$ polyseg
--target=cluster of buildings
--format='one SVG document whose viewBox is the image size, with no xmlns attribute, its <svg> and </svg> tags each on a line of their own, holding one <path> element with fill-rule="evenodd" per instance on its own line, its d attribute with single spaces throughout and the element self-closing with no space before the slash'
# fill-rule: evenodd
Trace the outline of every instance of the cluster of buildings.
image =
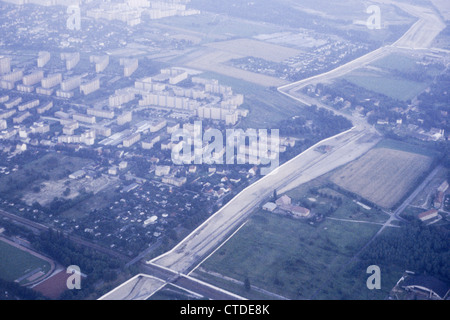
<svg viewBox="0 0 450 320">
<path fill-rule="evenodd" d="M 193 87 L 187 88 L 176 85 L 189 78 L 188 72 L 179 68 L 171 68 L 169 69 L 163 69 L 159 75 L 142 79 L 135 82 L 135 89 L 138 90 L 142 98 L 139 102 L 139 106 L 155 106 L 186 111 L 202 119 L 209 119 L 223 121 L 228 125 L 234 125 L 238 122 L 239 118 L 247 116 L 249 110 L 238 109 L 244 102 L 244 96 L 241 94 L 234 94 L 231 87 L 222 85 L 216 80 L 193 77 L 191 79 Z"/>
<path fill-rule="evenodd" d="M 134 26 L 140 24 L 142 15 L 144 13 L 152 20 L 160 19 L 173 16 L 183 16 L 196 15 L 200 13 L 200 10 L 187 9 L 186 4 L 190 2 L 190 0 L 172 0 L 168 1 L 161 0 L 157 1 L 151 0 L 128 0 L 122 3 L 113 3 L 111 2 L 103 3 L 97 8 L 91 9 L 87 11 L 87 16 L 96 19 L 104 19 L 109 21 L 116 20 L 124 22 L 129 26 Z"/>
<path fill-rule="evenodd" d="M 295 218 L 307 218 L 311 217 L 311 213 L 310 209 L 295 205 L 292 204 L 292 200 L 288 195 L 283 195 L 274 202 L 269 202 L 263 205 L 263 210 L 271 212 L 276 212 L 282 214 L 286 214 L 291 216 Z"/>
<path fill-rule="evenodd" d="M 439 210 L 443 209 L 446 192 L 447 192 L 449 188 L 449 184 L 446 180 L 439 185 L 435 192 L 434 199 L 432 203 L 432 207 L 431 209 L 421 213 L 418 215 L 418 219 L 425 223 L 430 223 L 434 221 L 436 221 L 441 218 L 439 214 Z"/>
<path fill-rule="evenodd" d="M 58 97 L 70 99 L 75 95 L 74 90 L 78 89 L 82 94 L 87 95 L 92 93 L 100 89 L 100 78 L 95 78 L 83 81 L 83 75 L 66 76 L 61 72 L 56 73 L 46 74 L 43 69 L 52 57 L 49 52 L 42 51 L 38 53 L 37 62 L 37 68 L 32 70 L 28 74 L 24 74 L 24 70 L 11 70 L 11 59 L 8 57 L 0 57 L 0 77 L 1 75 L 0 86 L 2 89 L 11 90 L 15 89 L 21 92 L 27 93 L 31 93 L 35 92 L 42 95 L 50 96 L 54 94 Z M 77 52 L 73 53 L 62 53 L 60 57 L 64 62 L 67 71 L 73 70 L 80 60 L 80 54 Z M 95 57 L 91 60 L 96 61 L 96 72 L 102 72 L 109 62 L 109 58 L 102 57 L 97 59 Z"/>
</svg>

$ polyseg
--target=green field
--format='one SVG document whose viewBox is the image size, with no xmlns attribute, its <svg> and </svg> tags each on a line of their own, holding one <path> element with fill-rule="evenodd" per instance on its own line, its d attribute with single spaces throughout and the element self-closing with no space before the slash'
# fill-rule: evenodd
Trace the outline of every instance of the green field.
<svg viewBox="0 0 450 320">
<path fill-rule="evenodd" d="M 18 279 L 28 273 L 40 268 L 42 272 L 47 273 L 51 267 L 49 263 L 27 252 L 21 250 L 5 242 L 0 240 L 0 277 L 5 280 L 10 281 L 14 281 Z M 20 283 L 26 282 L 26 279 L 23 279 Z"/>
<path fill-rule="evenodd" d="M 434 157 L 438 155 L 438 152 L 435 150 L 430 150 L 426 144 L 419 141 L 415 144 L 411 144 L 403 141 L 388 139 L 384 139 L 378 143 L 374 148 L 387 148 L 407 152 L 418 154 L 430 157 Z"/>
<path fill-rule="evenodd" d="M 274 25 L 270 25 L 256 22 L 246 21 L 229 17 L 229 16 L 206 13 L 202 13 L 201 15 L 197 15 L 181 17 L 169 17 L 161 20 L 161 24 L 167 25 L 169 27 L 173 27 L 180 28 L 180 34 L 183 28 L 189 35 L 191 31 L 199 34 L 196 35 L 208 41 L 218 38 L 238 37 L 247 38 L 263 33 L 274 33 L 279 32 L 283 29 Z"/>
<path fill-rule="evenodd" d="M 378 225 L 327 220 L 319 225 L 313 225 L 300 221 L 265 212 L 259 212 L 253 216 L 241 230 L 201 266 L 202 269 L 241 281 L 247 278 L 251 281 L 251 285 L 291 299 L 335 299 L 354 298 L 358 299 L 381 298 L 392 288 L 393 284 L 389 282 L 382 291 L 374 292 L 367 289 L 365 272 L 368 266 L 357 266 L 350 262 L 353 255 L 357 253 L 379 229 Z M 228 289 L 242 295 L 242 285 L 228 283 Z M 214 282 L 214 278 L 201 271 L 196 271 L 196 275 Z M 257 290 L 252 289 L 243 296 L 252 296 Z M 215 282 L 223 285 L 219 280 Z"/>
<path fill-rule="evenodd" d="M 415 70 L 417 67 L 416 60 L 410 57 L 398 54 L 392 54 L 388 56 L 378 60 L 372 63 L 371 65 L 381 68 L 385 69 L 401 71 L 405 72 Z"/>
<path fill-rule="evenodd" d="M 374 73 L 365 71 L 363 72 L 351 73 L 343 78 L 351 83 L 368 90 L 399 100 L 406 101 L 413 98 L 422 92 L 428 87 L 428 83 L 422 83 L 404 79 L 397 78 L 389 75 L 381 75 Z"/>
</svg>

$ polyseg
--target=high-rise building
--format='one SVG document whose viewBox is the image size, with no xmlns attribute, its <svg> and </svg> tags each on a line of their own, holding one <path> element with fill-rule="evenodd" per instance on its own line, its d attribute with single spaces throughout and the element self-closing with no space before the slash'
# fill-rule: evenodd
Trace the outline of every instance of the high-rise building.
<svg viewBox="0 0 450 320">
<path fill-rule="evenodd" d="M 74 114 L 72 118 L 74 120 L 86 123 L 92 124 L 96 123 L 96 119 L 95 116 L 80 114 Z"/>
<path fill-rule="evenodd" d="M 37 62 L 37 66 L 40 68 L 44 67 L 49 61 L 51 56 L 49 52 L 45 51 L 40 51 L 38 55 Z"/>
<path fill-rule="evenodd" d="M 19 114 L 15 117 L 13 119 L 13 123 L 15 124 L 19 124 L 21 123 L 26 119 L 31 116 L 31 113 L 27 111 L 28 112 L 23 112 Z"/>
<path fill-rule="evenodd" d="M 23 77 L 22 81 L 23 85 L 27 86 L 31 86 L 34 85 L 42 80 L 44 76 L 44 72 L 42 71 L 36 71 L 32 73 Z"/>
<path fill-rule="evenodd" d="M 45 112 L 50 110 L 53 106 L 53 102 L 51 101 L 42 106 L 37 108 L 37 112 L 38 114 L 42 114 L 45 113 Z"/>
<path fill-rule="evenodd" d="M 73 90 L 81 85 L 81 76 L 76 76 L 65 80 L 61 82 L 61 90 L 64 91 L 69 91 Z"/>
<path fill-rule="evenodd" d="M 22 97 L 18 97 L 10 101 L 6 102 L 5 102 L 4 106 L 5 104 L 6 109 L 11 109 L 19 105 L 22 101 Z"/>
<path fill-rule="evenodd" d="M 66 61 L 66 68 L 68 71 L 73 69 L 78 63 L 80 60 L 80 53 L 78 52 L 74 52 L 76 53 L 62 53 L 61 55 L 61 59 Z"/>
<path fill-rule="evenodd" d="M 18 81 L 22 79 L 23 77 L 23 71 L 21 70 L 17 70 L 10 73 L 6 74 L 1 77 L 2 80 L 13 82 L 13 83 Z"/>
<path fill-rule="evenodd" d="M 7 128 L 7 121 L 3 119 L 1 119 L 0 122 L 0 130 L 8 129 Z"/>
<path fill-rule="evenodd" d="M 109 110 L 105 110 L 99 109 L 90 108 L 88 109 L 87 110 L 87 114 L 90 115 L 97 117 L 111 119 L 113 119 L 115 114 L 114 115 L 114 111 Z"/>
<path fill-rule="evenodd" d="M 100 78 L 96 78 L 94 79 L 81 85 L 80 88 L 80 92 L 86 95 L 90 94 L 96 91 L 100 88 Z"/>
<path fill-rule="evenodd" d="M 62 75 L 61 73 L 57 73 L 55 74 L 49 75 L 41 80 L 41 87 L 47 89 L 51 88 L 56 86 L 62 82 Z"/>
<path fill-rule="evenodd" d="M 40 101 L 37 99 L 30 101 L 25 103 L 18 106 L 18 111 L 24 111 L 35 107 L 39 105 Z"/>
<path fill-rule="evenodd" d="M 140 141 L 141 137 L 140 133 L 135 133 L 123 140 L 123 146 L 126 147 L 130 147 L 137 142 Z"/>
<path fill-rule="evenodd" d="M 109 56 L 107 55 L 103 56 L 90 56 L 90 62 L 95 64 L 96 73 L 99 73 L 104 71 L 108 65 L 109 63 Z"/>
<path fill-rule="evenodd" d="M 120 59 L 120 63 L 124 68 L 124 77 L 128 77 L 130 76 L 137 70 L 138 66 L 138 59 Z"/>
<path fill-rule="evenodd" d="M 128 123 L 132 121 L 132 112 L 130 111 L 128 112 L 126 112 L 121 115 L 117 117 L 117 123 L 118 125 L 122 125 L 126 123 Z"/>
<path fill-rule="evenodd" d="M 6 74 L 11 72 L 11 58 L 2 56 L 0 56 L 0 75 Z"/>
</svg>

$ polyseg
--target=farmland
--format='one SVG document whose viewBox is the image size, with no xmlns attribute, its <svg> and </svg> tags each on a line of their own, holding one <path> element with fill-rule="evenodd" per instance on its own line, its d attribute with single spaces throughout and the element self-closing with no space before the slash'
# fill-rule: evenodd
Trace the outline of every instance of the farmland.
<svg viewBox="0 0 450 320">
<path fill-rule="evenodd" d="M 274 86 L 278 86 L 288 83 L 285 81 L 274 77 L 263 75 L 226 65 L 229 60 L 243 57 L 246 55 L 240 55 L 235 53 L 222 51 L 210 48 L 203 49 L 200 49 L 200 53 L 196 51 L 195 56 L 190 56 L 189 62 L 183 64 L 187 67 L 206 71 L 210 71 L 243 80 L 263 86 L 267 87 Z"/>
<path fill-rule="evenodd" d="M 228 52 L 242 56 L 251 56 L 275 62 L 281 62 L 286 59 L 293 56 L 297 55 L 301 52 L 295 49 L 250 39 L 238 39 L 234 40 L 212 43 L 207 45 L 208 47 L 216 49 L 224 52 Z"/>
<path fill-rule="evenodd" d="M 319 225 L 312 225 L 285 217 L 261 211 L 253 215 L 245 226 L 221 248 L 195 271 L 193 275 L 220 285 L 245 297 L 261 299 L 260 291 L 265 290 L 273 294 L 278 294 L 291 299 L 309 299 L 315 296 L 329 298 L 356 298 L 360 299 L 369 298 L 370 293 L 365 284 L 366 278 L 359 277 L 365 272 L 365 268 L 353 269 L 355 275 L 345 278 L 341 277 L 341 271 L 348 271 L 346 266 L 351 258 L 380 228 L 376 225 L 345 222 L 333 220 L 327 220 Z M 246 293 L 238 282 L 243 282 L 245 278 L 249 279 L 253 288 Z M 212 273 L 220 273 L 221 277 L 211 276 Z M 228 278 L 234 279 L 238 281 L 223 281 Z M 267 295 L 265 299 L 273 299 L 273 296 Z M 381 298 L 386 292 L 379 292 Z M 390 282 L 386 289 L 391 286 Z"/>
<path fill-rule="evenodd" d="M 362 157 L 337 171 L 330 180 L 340 187 L 364 198 L 381 207 L 387 208 L 391 208 L 404 198 L 407 194 L 416 184 L 419 180 L 429 169 L 432 163 L 432 158 L 413 153 L 383 148 L 378 148 L 372 150 Z"/>
<path fill-rule="evenodd" d="M 394 99 L 406 101 L 413 98 L 426 89 L 429 84 L 403 79 L 386 74 L 381 74 L 377 72 L 365 70 L 358 70 L 344 77 L 344 79 L 352 83 L 365 89 L 385 95 Z"/>
</svg>

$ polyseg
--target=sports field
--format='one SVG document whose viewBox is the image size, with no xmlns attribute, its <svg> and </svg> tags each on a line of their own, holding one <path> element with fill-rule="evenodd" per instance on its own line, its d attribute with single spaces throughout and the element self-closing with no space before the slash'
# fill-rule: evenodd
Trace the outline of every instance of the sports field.
<svg viewBox="0 0 450 320">
<path fill-rule="evenodd" d="M 411 189 L 417 184 L 419 179 L 429 170 L 432 163 L 432 158 L 422 155 L 414 153 L 384 148 L 375 148 L 359 159 L 338 170 L 330 179 L 333 182 L 340 187 L 356 194 L 384 208 L 391 208 L 404 198 Z"/>
<path fill-rule="evenodd" d="M 51 263 L 42 259 L 35 255 L 23 250 L 18 247 L 4 241 L 4 239 L 0 239 L 0 278 L 9 281 L 16 281 L 23 285 L 40 279 L 52 269 Z"/>
</svg>

